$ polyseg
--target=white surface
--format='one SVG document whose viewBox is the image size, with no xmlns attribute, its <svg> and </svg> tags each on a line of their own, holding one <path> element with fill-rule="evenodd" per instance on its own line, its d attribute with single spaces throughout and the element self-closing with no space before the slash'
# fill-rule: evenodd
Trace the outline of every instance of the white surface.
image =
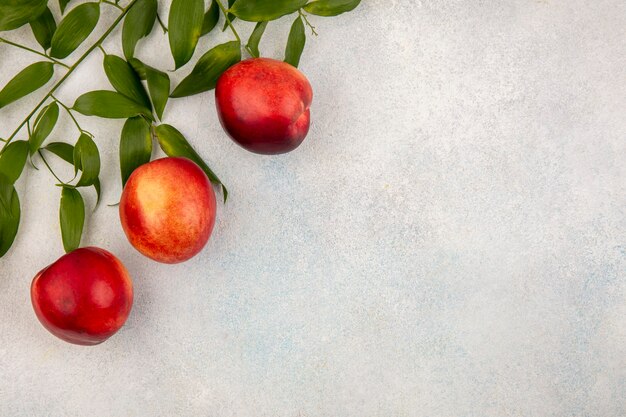
<svg viewBox="0 0 626 417">
<path fill-rule="evenodd" d="M 93 348 L 74 347 L 55 339 L 40 326 L 30 306 L 29 283 L 37 271 L 62 255 L 57 212 L 59 192 L 48 172 L 29 169 L 19 183 L 24 210 L 22 227 L 14 248 L 0 263 L 0 416 L 422 416 L 426 417 L 581 416 L 626 416 L 626 3 L 621 0 L 416 0 L 365 0 L 356 12 L 337 19 L 312 18 L 321 36 L 310 39 L 301 66 L 314 86 L 313 126 L 305 145 L 286 157 L 258 157 L 231 144 L 218 125 L 212 93 L 169 103 L 166 121 L 182 129 L 228 185 L 232 198 L 220 211 L 214 236 L 201 256 L 182 266 L 159 266 L 134 252 L 123 236 L 115 208 L 106 207 L 120 197 L 116 149 L 122 122 L 85 118 L 79 120 L 96 135 L 104 161 L 104 204 L 90 218 L 83 244 L 106 247 L 122 259 L 134 276 L 136 301 L 127 326 L 107 343 Z M 87 89 L 108 88 L 97 52 L 58 95 L 69 103 Z M 141 45 L 141 58 L 162 68 L 173 67 L 164 39 L 156 29 L 150 41 Z M 269 27 L 261 47 L 264 55 L 280 58 L 291 19 Z M 33 58 L 0 45 L 0 79 L 2 83 Z M 0 112 L 0 137 L 8 134 L 38 98 L 34 97 Z M 213 44 L 232 38 L 228 32 L 202 40 L 197 57 Z M 53 139 L 76 140 L 70 124 L 65 121 Z M 30 34 L 24 29 L 7 36 L 32 44 Z M 108 51 L 119 51 L 119 32 L 105 45 Z M 110 23 L 115 13 L 108 9 L 104 20 Z"/>
</svg>

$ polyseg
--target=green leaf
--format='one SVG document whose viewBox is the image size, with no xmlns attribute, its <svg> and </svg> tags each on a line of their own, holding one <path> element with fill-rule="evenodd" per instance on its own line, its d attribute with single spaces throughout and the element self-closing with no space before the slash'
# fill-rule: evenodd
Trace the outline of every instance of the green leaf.
<svg viewBox="0 0 626 417">
<path fill-rule="evenodd" d="M 65 251 L 69 253 L 79 247 L 82 236 L 85 218 L 85 207 L 83 199 L 79 191 L 72 187 L 64 187 L 62 189 L 60 205 L 60 222 L 63 244 Z"/>
<path fill-rule="evenodd" d="M 216 86 L 217 81 L 222 74 L 224 72 L 233 65 L 241 60 L 241 52 L 240 43 L 236 41 L 226 43 L 216 46 L 201 57 L 192 71 L 175 89 L 171 96 L 175 98 L 188 96 L 211 90 Z"/>
<path fill-rule="evenodd" d="M 227 18 L 226 18 L 223 26 L 222 31 L 224 31 L 228 28 L 229 24 L 229 21 L 231 25 L 236 19 L 236 16 L 231 13 L 227 13 Z M 228 8 L 230 9 L 234 4 L 236 0 L 228 0 Z"/>
<path fill-rule="evenodd" d="M 220 14 L 220 10 L 218 5 L 216 1 L 212 0 L 211 4 L 204 16 L 203 25 L 202 24 L 201 37 L 207 34 L 213 30 L 217 24 L 219 20 Z"/>
<path fill-rule="evenodd" d="M 60 142 L 54 142 L 47 145 L 44 149 L 54 154 L 62 159 L 68 163 L 74 166 L 74 153 L 75 147 L 69 144 Z M 96 205 L 98 205 L 100 201 L 101 191 L 100 181 L 97 177 L 93 185 L 97 195 L 97 201 Z M 75 168 L 77 172 L 79 170 Z"/>
<path fill-rule="evenodd" d="M 171 51 L 175 61 L 176 69 L 180 68 L 190 60 L 194 52 L 202 30 L 204 15 L 204 0 L 173 0 L 171 6 L 169 17 L 168 28 L 169 40 Z"/>
<path fill-rule="evenodd" d="M 146 76 L 148 87 L 156 113 L 159 119 L 162 120 L 164 111 L 168 101 L 170 92 L 170 77 L 165 73 L 148 66 L 145 66 Z"/>
<path fill-rule="evenodd" d="M 128 13 L 123 24 L 122 37 L 122 43 L 124 55 L 128 61 L 134 56 L 136 46 L 140 39 L 149 35 L 153 28 L 157 18 L 158 5 L 157 0 L 138 0 L 132 7 Z"/>
<path fill-rule="evenodd" d="M 254 57 L 258 58 L 260 56 L 259 45 L 261 39 L 263 35 L 268 24 L 266 20 L 265 22 L 258 22 L 255 27 L 249 38 L 247 46 L 250 51 Z"/>
<path fill-rule="evenodd" d="M 83 132 L 79 138 L 74 148 L 73 160 L 76 172 L 81 169 L 82 173 L 78 183 L 76 185 L 77 187 L 94 185 L 98 178 L 100 171 L 100 156 L 97 146 L 91 137 Z"/>
<path fill-rule="evenodd" d="M 44 12 L 36 19 L 30 22 L 31 29 L 37 41 L 42 47 L 44 50 L 48 50 L 50 48 L 53 35 L 57 29 L 56 22 L 49 8 L 46 8 Z"/>
<path fill-rule="evenodd" d="M 361 0 L 318 0 L 308 3 L 304 8 L 305 11 L 312 14 L 322 16 L 334 16 L 351 11 L 354 9 L 360 4 Z"/>
<path fill-rule="evenodd" d="M 50 56 L 57 58 L 62 59 L 67 57 L 83 43 L 91 33 L 97 24 L 99 19 L 100 13 L 99 3 L 92 2 L 82 4 L 72 9 L 64 19 L 60 23 L 51 41 L 51 49 Z"/>
<path fill-rule="evenodd" d="M 0 92 L 0 109 L 15 101 L 20 99 L 42 87 L 51 79 L 54 73 L 53 63 L 48 62 L 38 62 L 28 66 L 7 83 L 7 84 Z"/>
<path fill-rule="evenodd" d="M 141 80 L 146 80 L 146 68 L 145 70 L 146 65 L 142 62 L 139 60 L 135 58 L 131 58 L 128 62 L 130 63 L 133 68 L 135 72 Z"/>
<path fill-rule="evenodd" d="M 96 207 L 99 205 L 101 198 L 101 185 L 100 180 L 98 177 L 93 184 L 97 196 Z"/>
<path fill-rule="evenodd" d="M 152 153 L 152 139 L 150 129 L 150 125 L 141 117 L 129 118 L 124 126 L 122 131 L 119 151 L 122 182 L 124 186 L 134 170 L 140 166 L 150 161 Z"/>
<path fill-rule="evenodd" d="M 138 76 L 131 65 L 123 59 L 114 55 L 105 55 L 104 62 L 104 70 L 112 86 L 120 93 L 136 102 L 138 104 L 147 108 L 151 108 L 150 100 L 145 89 Z"/>
<path fill-rule="evenodd" d="M 90 115 L 106 118 L 129 118 L 139 115 L 143 115 L 152 119 L 151 111 L 144 106 L 139 104 L 123 95 L 119 93 L 111 91 L 105 91 L 100 90 L 86 93 L 79 97 L 76 101 L 73 107 L 75 110 L 85 115 L 92 116 Z"/>
<path fill-rule="evenodd" d="M 301 17 L 298 17 L 293 23 L 291 28 L 285 53 L 285 62 L 286 62 L 297 68 L 299 64 L 301 56 L 305 46 L 306 40 L 305 29 L 303 21 Z"/>
<path fill-rule="evenodd" d="M 44 12 L 47 6 L 47 0 L 2 0 L 0 3 L 0 31 L 6 31 L 16 29 L 29 22 L 34 20 Z"/>
<path fill-rule="evenodd" d="M 38 117 L 32 134 L 29 140 L 30 150 L 32 156 L 41 146 L 54 128 L 58 120 L 59 114 L 59 107 L 57 103 L 53 102 L 41 111 Z"/>
<path fill-rule="evenodd" d="M 27 141 L 14 141 L 6 147 L 0 156 L 0 177 L 4 177 L 11 184 L 15 183 L 20 176 L 22 172 L 29 153 L 29 146 Z"/>
<path fill-rule="evenodd" d="M 307 3 L 307 0 L 274 0 L 270 1 L 266 0 L 237 0 L 229 11 L 242 20 L 257 22 L 275 20 L 285 15 L 293 13 L 297 11 Z"/>
<path fill-rule="evenodd" d="M 61 11 L 62 14 L 64 14 L 67 6 L 71 0 L 59 0 L 59 4 Z"/>
<path fill-rule="evenodd" d="M 54 154 L 70 164 L 74 165 L 74 156 L 73 158 L 74 150 L 74 146 L 66 143 L 60 142 L 54 142 L 48 144 L 44 149 Z"/>
<path fill-rule="evenodd" d="M 18 195 L 13 185 L 9 183 L 6 179 L 0 176 L 0 257 L 4 256 L 8 251 L 12 245 L 16 236 L 19 227 L 21 210 L 20 209 L 20 204 Z"/>
<path fill-rule="evenodd" d="M 226 201 L 228 193 L 225 187 L 216 175 L 192 147 L 182 134 L 177 129 L 170 125 L 163 124 L 156 127 L 156 134 L 161 148 L 169 157 L 184 157 L 190 159 L 200 167 L 206 174 L 212 183 L 221 186 L 224 194 L 224 201 Z"/>
<path fill-rule="evenodd" d="M 149 90 L 153 105 L 159 119 L 161 119 L 169 97 L 170 91 L 170 79 L 167 74 L 154 68 L 144 64 L 140 60 L 133 58 L 130 63 L 138 77 L 143 80 L 147 80 Z"/>
</svg>

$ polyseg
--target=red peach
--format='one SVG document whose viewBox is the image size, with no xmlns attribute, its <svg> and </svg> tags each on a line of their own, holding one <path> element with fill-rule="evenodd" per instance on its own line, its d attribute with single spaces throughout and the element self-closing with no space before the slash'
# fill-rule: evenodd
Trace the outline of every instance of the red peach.
<svg viewBox="0 0 626 417">
<path fill-rule="evenodd" d="M 308 132 L 310 124 L 310 107 L 313 96 L 311 85 L 305 76 L 298 69 L 284 62 L 265 58 L 253 58 L 240 62 L 229 69 L 219 78 L 216 88 L 216 103 L 220 121 L 225 130 L 234 141 L 249 151 L 261 154 L 279 154 L 289 152 L 297 148 L 304 140 Z"/>
<path fill-rule="evenodd" d="M 141 166 L 132 173 L 125 186 L 119 208 L 122 227 L 131 244 L 141 253 L 158 262 L 173 264 L 185 261 L 193 257 L 201 251 L 208 241 L 214 227 L 216 211 L 216 197 L 210 182 L 204 171 L 193 162 L 184 158 L 171 157 L 157 160 Z"/>
<path fill-rule="evenodd" d="M 45 328 L 64 341 L 80 345 L 95 345 L 103 342 L 117 332 L 124 324 L 131 310 L 133 299 L 133 291 L 132 282 L 123 264 L 113 255 L 107 251 L 97 248 L 81 248 L 67 254 L 37 274 L 31 284 L 31 299 L 36 315 Z"/>
</svg>

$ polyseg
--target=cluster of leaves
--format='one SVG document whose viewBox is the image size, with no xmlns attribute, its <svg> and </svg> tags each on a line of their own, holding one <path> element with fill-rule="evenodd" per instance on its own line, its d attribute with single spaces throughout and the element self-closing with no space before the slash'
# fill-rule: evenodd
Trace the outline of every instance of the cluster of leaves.
<svg viewBox="0 0 626 417">
<path fill-rule="evenodd" d="M 25 67 L 0 90 L 0 109 L 34 92 L 48 84 L 59 67 L 66 72 L 8 139 L 0 139 L 4 143 L 0 152 L 0 258 L 9 250 L 17 233 L 20 219 L 20 201 L 14 186 L 29 159 L 33 165 L 37 157 L 51 171 L 61 188 L 60 209 L 60 224 L 65 251 L 79 247 L 85 218 L 85 205 L 80 189 L 93 186 L 100 201 L 100 155 L 94 137 L 80 126 L 73 113 L 106 118 L 126 119 L 121 135 L 119 150 L 121 178 L 124 185 L 135 168 L 151 160 L 155 140 L 166 155 L 187 157 L 199 165 L 214 184 L 221 186 L 226 201 L 227 191 L 219 179 L 180 131 L 170 125 L 161 123 L 169 99 L 185 97 L 212 90 L 223 72 L 242 59 L 242 47 L 252 57 L 260 57 L 259 44 L 269 22 L 290 14 L 297 14 L 289 33 L 284 60 L 297 67 L 306 43 L 305 24 L 315 31 L 305 15 L 335 16 L 356 8 L 361 0 L 229 0 L 225 6 L 221 0 L 212 0 L 207 9 L 203 0 L 172 0 L 166 29 L 160 18 L 158 0 L 132 0 L 124 7 L 116 1 L 103 0 L 82 3 L 66 11 L 71 0 L 57 0 L 63 18 L 57 23 L 47 0 L 0 0 L 0 32 L 13 30 L 27 24 L 43 51 L 38 51 L 0 37 L 0 42 L 37 54 L 45 59 Z M 222 30 L 232 30 L 235 40 L 214 47 L 202 55 L 186 77 L 173 88 L 168 73 L 143 63 L 134 56 L 140 40 L 150 35 L 158 22 L 167 34 L 176 71 L 185 66 L 193 57 L 200 37 L 207 35 L 216 28 L 223 15 L 224 19 Z M 98 48 L 102 50 L 104 71 L 113 89 L 88 92 L 78 97 L 71 108 L 52 95 L 90 53 Z M 115 7 L 121 11 L 117 19 L 95 43 L 70 66 L 63 61 L 80 47 L 94 30 L 100 18 L 101 7 Z M 61 142 L 45 143 L 55 127 L 62 111 L 70 117 L 77 129 L 78 139 L 74 145 Z M 101 44 L 122 20 L 122 57 L 106 53 Z M 73 166 L 75 175 L 70 181 L 61 181 L 46 160 L 51 154 Z M 237 20 L 257 23 L 244 46 L 233 22 Z M 25 129 L 28 140 L 13 140 Z"/>
</svg>

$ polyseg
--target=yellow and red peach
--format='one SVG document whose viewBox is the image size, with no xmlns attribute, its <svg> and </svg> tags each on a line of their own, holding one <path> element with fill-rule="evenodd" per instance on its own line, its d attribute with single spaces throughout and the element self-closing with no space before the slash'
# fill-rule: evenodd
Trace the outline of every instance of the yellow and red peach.
<svg viewBox="0 0 626 417">
<path fill-rule="evenodd" d="M 131 244 L 140 252 L 155 261 L 172 264 L 183 262 L 197 255 L 207 243 L 214 227 L 216 211 L 216 197 L 210 182 L 204 171 L 193 162 L 185 158 L 170 157 L 159 159 L 141 166 L 132 173 L 125 186 L 119 208 L 122 227 Z"/>
</svg>

